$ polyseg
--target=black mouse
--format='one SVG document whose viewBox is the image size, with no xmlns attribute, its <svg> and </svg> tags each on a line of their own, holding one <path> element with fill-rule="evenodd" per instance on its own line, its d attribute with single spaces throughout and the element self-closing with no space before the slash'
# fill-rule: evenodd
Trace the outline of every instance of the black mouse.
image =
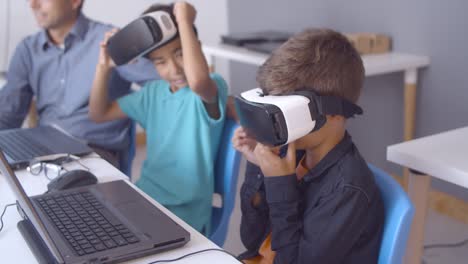
<svg viewBox="0 0 468 264">
<path fill-rule="evenodd" d="M 86 170 L 72 170 L 62 174 L 58 177 L 54 179 L 47 185 L 49 193 L 55 191 L 68 189 L 77 187 L 89 185 L 96 184 L 98 181 L 95 175 L 90 172 Z"/>
</svg>

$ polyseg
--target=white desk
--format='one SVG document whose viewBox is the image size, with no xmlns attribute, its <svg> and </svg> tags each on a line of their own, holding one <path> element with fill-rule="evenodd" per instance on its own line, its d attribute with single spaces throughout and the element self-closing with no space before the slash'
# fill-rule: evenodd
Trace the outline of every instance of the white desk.
<svg viewBox="0 0 468 264">
<path fill-rule="evenodd" d="M 429 57 L 391 52 L 391 53 L 372 55 L 366 55 L 362 56 L 366 76 L 371 76 L 396 72 L 404 72 L 404 141 L 414 138 L 414 131 L 416 103 L 417 69 L 428 66 L 430 62 Z M 208 64 L 214 66 L 216 57 L 222 58 L 258 66 L 262 65 L 269 56 L 268 54 L 248 50 L 244 48 L 230 45 L 219 44 L 217 45 L 203 45 L 203 51 L 208 60 Z M 407 181 L 407 177 L 405 172 L 405 181 Z"/>
<path fill-rule="evenodd" d="M 0 234 L 0 247 L 1 263 L 36 263 L 36 260 L 23 238 L 16 227 L 17 222 L 22 220 L 14 207 L 9 207 L 4 217 L 4 228 Z M 146 197 L 156 206 L 190 232 L 191 240 L 183 247 L 136 260 L 125 263 L 150 263 L 151 261 L 176 258 L 192 252 L 210 248 L 220 248 L 213 243 L 169 211 L 140 191 Z M 128 179 L 124 174 L 105 161 L 99 158 L 83 158 L 81 162 L 91 170 L 98 177 L 99 182 L 103 182 L 124 179 Z M 23 170 L 16 173 L 24 188 L 28 195 L 37 195 L 43 193 L 46 189 L 48 181 L 44 175 L 34 176 Z M 211 251 L 191 256 L 176 262 L 177 264 L 188 263 L 239 263 L 232 257 L 222 252 Z M 16 200 L 3 175 L 0 174 L 0 211 L 7 204 L 14 203 Z M 68 169 L 82 169 L 84 168 L 75 162 L 64 166 Z M 96 157 L 96 153 L 91 156 Z M 134 185 L 129 182 L 132 187 Z"/>
<path fill-rule="evenodd" d="M 411 229 L 406 258 L 406 263 L 421 263 L 423 248 L 425 220 L 427 212 L 428 200 L 428 196 L 430 188 L 431 176 L 463 187 L 468 189 L 468 127 L 458 129 L 393 145 L 387 148 L 387 160 L 417 171 L 412 171 L 409 175 L 409 184 L 408 189 L 409 195 L 415 206 L 415 215 Z"/>
</svg>

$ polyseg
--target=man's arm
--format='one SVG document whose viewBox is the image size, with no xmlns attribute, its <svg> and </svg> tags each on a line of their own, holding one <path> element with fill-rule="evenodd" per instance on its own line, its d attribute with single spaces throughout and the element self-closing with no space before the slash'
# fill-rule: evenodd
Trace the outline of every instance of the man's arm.
<svg viewBox="0 0 468 264">
<path fill-rule="evenodd" d="M 346 187 L 338 192 L 332 193 L 320 200 L 318 205 L 309 205 L 300 213 L 296 174 L 287 176 L 265 178 L 265 189 L 270 211 L 270 217 L 272 225 L 272 249 L 276 252 L 275 263 L 342 263 L 363 230 L 369 203 L 365 195 L 358 190 Z"/>
<path fill-rule="evenodd" d="M 31 63 L 29 54 L 26 46 L 24 42 L 21 42 L 16 49 L 11 61 L 10 64 L 7 75 L 7 82 L 4 87 L 0 91 L 0 129 L 17 128 L 21 126 L 28 112 L 33 94 L 29 81 L 29 75 Z"/>
<path fill-rule="evenodd" d="M 108 40 L 115 32 L 115 30 L 107 33 L 104 40 L 101 44 L 99 61 L 96 67 L 95 77 L 93 82 L 93 86 L 91 91 L 89 105 L 89 118 L 96 122 L 103 122 L 126 118 L 127 116 L 121 109 L 116 101 L 109 102 L 108 93 L 108 89 L 109 79 L 112 71 L 115 66 L 108 54 L 106 45 Z"/>
<path fill-rule="evenodd" d="M 215 119 L 219 118 L 220 112 L 217 101 L 217 87 L 214 81 L 210 78 L 209 69 L 201 48 L 201 45 L 194 31 L 193 26 L 196 14 L 194 7 L 185 2 L 177 2 L 174 7 L 174 12 L 178 25 L 182 47 L 183 60 L 185 73 L 189 87 L 198 95 L 200 96 L 204 103 L 209 116 Z"/>
</svg>

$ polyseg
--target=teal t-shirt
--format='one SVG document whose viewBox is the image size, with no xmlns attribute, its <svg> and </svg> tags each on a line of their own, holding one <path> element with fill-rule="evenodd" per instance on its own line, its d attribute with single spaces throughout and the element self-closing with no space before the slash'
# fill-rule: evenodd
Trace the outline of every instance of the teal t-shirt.
<svg viewBox="0 0 468 264">
<path fill-rule="evenodd" d="M 225 118 L 227 95 L 227 85 L 220 75 L 211 73 L 211 77 L 215 82 L 218 89 L 218 104 L 221 115 L 219 119 L 215 120 L 210 117 L 201 98 L 188 87 L 182 88 L 173 94 L 167 81 L 159 80 L 148 83 L 139 91 L 118 99 L 118 103 L 123 112 L 138 123 L 146 130 L 147 142 L 147 156 L 142 167 L 141 176 L 136 185 L 146 193 L 162 204 L 197 230 L 209 235 L 214 183 L 214 166 Z"/>
</svg>

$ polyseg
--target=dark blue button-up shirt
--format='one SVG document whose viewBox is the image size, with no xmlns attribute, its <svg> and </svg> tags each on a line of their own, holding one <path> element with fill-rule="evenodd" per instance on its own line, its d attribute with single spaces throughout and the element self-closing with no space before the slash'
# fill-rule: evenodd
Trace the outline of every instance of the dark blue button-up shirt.
<svg viewBox="0 0 468 264">
<path fill-rule="evenodd" d="M 67 36 L 62 47 L 54 45 L 50 40 L 45 30 L 25 38 L 17 47 L 10 64 L 7 75 L 7 83 L 0 91 L 0 129 L 20 127 L 28 111 L 31 99 L 35 97 L 39 118 L 39 125 L 56 124 L 72 135 L 93 144 L 109 149 L 117 150 L 124 149 L 128 144 L 128 120 L 122 120 L 100 124 L 96 124 L 88 118 L 88 102 L 99 54 L 99 45 L 105 33 L 113 27 L 88 19 L 84 15 L 80 15 L 71 31 Z M 137 63 L 116 68 L 111 75 L 109 86 L 109 99 L 114 99 L 128 93 L 132 82 L 142 82 L 159 78 L 152 64 L 144 59 L 140 59 Z"/>
<path fill-rule="evenodd" d="M 273 177 L 264 177 L 259 168 L 251 163 L 247 164 L 246 177 L 241 189 L 241 208 L 242 212 L 241 229 L 241 239 L 247 250 L 238 258 L 245 259 L 257 256 L 259 248 L 267 236 L 271 233 L 271 249 L 276 252 L 274 264 L 324 263 L 328 264 L 357 263 L 377 263 L 384 224 L 384 205 L 373 175 L 366 163 L 353 143 L 350 136 L 346 135 L 341 142 L 337 145 L 312 169 L 298 182 L 296 174 Z M 297 151 L 297 162 L 304 156 L 304 151 Z M 283 147 L 282 155 L 286 154 Z"/>
</svg>

